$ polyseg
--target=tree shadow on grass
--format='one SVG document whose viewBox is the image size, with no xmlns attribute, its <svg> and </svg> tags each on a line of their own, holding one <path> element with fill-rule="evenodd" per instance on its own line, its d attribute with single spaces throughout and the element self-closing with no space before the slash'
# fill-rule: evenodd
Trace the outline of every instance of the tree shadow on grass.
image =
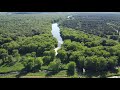
<svg viewBox="0 0 120 90">
<path fill-rule="evenodd" d="M 46 75 L 46 77 L 49 77 L 58 73 L 60 71 L 49 71 Z"/>
<path fill-rule="evenodd" d="M 106 78 L 107 72 L 108 71 L 98 72 L 91 72 L 89 71 L 84 74 L 84 75 L 88 77 L 89 78 L 94 78 L 92 77 L 101 78 Z"/>
<path fill-rule="evenodd" d="M 25 67 L 24 70 L 23 68 L 17 76 L 16 74 L 16 78 L 20 78 L 21 76 L 25 76 L 28 72 Z"/>
<path fill-rule="evenodd" d="M 118 69 L 114 68 L 115 69 L 111 69 L 110 73 L 118 73 L 120 71 Z"/>
</svg>

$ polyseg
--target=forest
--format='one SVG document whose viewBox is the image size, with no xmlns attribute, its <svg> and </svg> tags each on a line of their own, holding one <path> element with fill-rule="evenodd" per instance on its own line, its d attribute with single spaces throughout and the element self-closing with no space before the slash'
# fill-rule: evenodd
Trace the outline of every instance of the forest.
<svg viewBox="0 0 120 90">
<path fill-rule="evenodd" d="M 76 67 L 78 72 L 83 72 L 83 69 L 87 70 L 86 71 L 85 75 L 92 77 L 94 75 L 100 75 L 100 77 L 106 77 L 108 74 L 109 76 L 108 72 L 113 73 L 119 73 L 120 59 L 120 48 L 119 50 L 120 45 L 119 26 L 120 15 L 87 15 L 75 14 L 77 15 L 72 15 L 63 20 L 60 21 L 61 32 L 60 32 L 62 37 L 64 41 L 64 43 L 58 53 L 58 58 L 63 57 L 60 59 L 64 59 L 65 62 L 73 61 L 76 63 Z M 60 56 L 63 55 L 65 56 Z M 64 51 L 64 55 L 63 53 Z"/>
<path fill-rule="evenodd" d="M 92 14 L 94 15 L 83 15 L 77 14 L 75 15 L 74 15 L 60 22 L 62 23 L 59 23 L 63 26 L 70 28 L 72 28 L 78 30 L 80 29 L 86 33 L 92 34 L 102 37 L 108 38 L 110 37 L 112 39 L 116 39 L 114 40 L 118 39 L 119 32 L 120 28 L 119 27 L 120 19 L 120 15 L 111 15 L 107 14 L 109 15 L 103 15 L 105 14 L 99 15 L 100 14 L 96 15 Z"/>
<path fill-rule="evenodd" d="M 120 16 L 118 15 L 82 15 L 79 13 L 72 13 L 56 13 L 40 14 L 36 13 L 28 14 L 19 13 L 11 14 L 0 14 L 0 78 L 30 78 L 34 77 L 45 78 L 55 78 L 53 77 L 62 78 L 99 78 L 104 78 L 116 75 L 120 76 L 120 38 L 119 34 Z M 60 33 L 62 38 L 64 42 L 59 50 L 56 56 L 54 50 L 57 46 L 58 42 L 56 38 L 53 37 L 51 32 L 52 28 L 52 23 L 58 23 L 60 28 Z"/>
</svg>

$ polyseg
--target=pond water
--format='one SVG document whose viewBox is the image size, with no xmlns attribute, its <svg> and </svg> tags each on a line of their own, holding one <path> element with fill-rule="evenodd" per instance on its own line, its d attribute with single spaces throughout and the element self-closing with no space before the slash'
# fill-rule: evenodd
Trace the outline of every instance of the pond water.
<svg viewBox="0 0 120 90">
<path fill-rule="evenodd" d="M 54 38 L 55 36 L 56 40 L 57 38 L 58 44 L 57 48 L 54 49 L 56 53 L 57 56 L 57 53 L 58 55 L 57 50 L 61 48 L 61 44 L 63 44 L 63 41 L 60 35 L 60 28 L 59 28 L 57 23 L 53 23 L 52 26 L 52 31 L 51 32 Z"/>
</svg>

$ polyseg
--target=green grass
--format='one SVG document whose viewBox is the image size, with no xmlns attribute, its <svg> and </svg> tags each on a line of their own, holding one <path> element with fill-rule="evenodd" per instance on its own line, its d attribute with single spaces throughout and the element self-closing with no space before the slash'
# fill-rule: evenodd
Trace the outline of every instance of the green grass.
<svg viewBox="0 0 120 90">
<path fill-rule="evenodd" d="M 12 75 L 8 74 L 10 75 L 0 76 L 0 78 L 16 78 L 16 75 L 18 74 L 10 74 Z"/>
<path fill-rule="evenodd" d="M 33 73 L 31 72 L 24 75 L 19 78 L 100 78 L 100 75 L 97 73 L 92 74 L 94 73 L 88 73 L 83 75 L 82 73 L 77 73 L 76 71 L 74 76 L 67 76 L 67 74 L 66 70 L 63 70 L 57 73 L 51 74 L 49 75 L 47 74 L 51 72 L 46 70 L 45 70 L 41 70 L 43 71 Z M 9 66 L 2 65 L 0 68 L 0 73 L 10 72 L 11 70 L 11 72 L 14 71 L 19 71 L 24 68 L 22 64 L 18 62 L 12 66 L 8 67 Z M 118 71 L 117 73 L 113 72 L 106 72 L 105 77 L 120 76 L 120 68 L 119 66 Z M 9 75 L 0 76 L 0 78 L 16 78 L 17 74 L 7 74 Z M 41 68 L 46 69 L 47 69 L 47 66 L 44 66 Z"/>
<path fill-rule="evenodd" d="M 42 71 L 34 73 L 29 73 L 24 76 L 20 77 L 23 78 L 38 78 L 36 77 L 41 78 L 48 78 L 52 77 L 51 78 L 56 77 L 60 78 L 58 77 L 67 77 L 66 72 L 64 69 L 63 71 L 61 71 L 58 73 L 54 75 L 48 76 L 47 77 L 47 73 L 44 71 Z"/>
<path fill-rule="evenodd" d="M 45 76 L 47 74 L 43 71 L 39 72 L 33 73 L 29 73 L 25 76 Z"/>
<path fill-rule="evenodd" d="M 66 70 L 63 70 L 59 72 L 54 75 L 50 76 L 53 77 L 67 77 L 67 75 Z"/>
<path fill-rule="evenodd" d="M 116 76 L 120 76 L 120 67 L 118 67 L 118 72 L 117 73 L 109 72 L 108 72 L 106 76 L 109 77 Z"/>
<path fill-rule="evenodd" d="M 24 68 L 23 64 L 22 64 L 19 62 L 15 63 L 14 65 L 10 66 L 8 66 L 4 65 L 0 66 L 0 73 L 5 73 L 10 72 L 19 71 L 23 69 Z"/>
</svg>

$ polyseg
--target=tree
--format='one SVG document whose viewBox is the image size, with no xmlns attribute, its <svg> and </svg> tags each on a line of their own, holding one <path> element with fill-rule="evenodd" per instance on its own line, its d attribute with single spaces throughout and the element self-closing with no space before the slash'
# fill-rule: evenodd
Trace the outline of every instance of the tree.
<svg viewBox="0 0 120 90">
<path fill-rule="evenodd" d="M 51 51 L 44 51 L 43 55 L 46 56 L 51 56 L 52 61 L 55 57 L 55 51 L 53 50 L 49 50 Z"/>
<path fill-rule="evenodd" d="M 76 62 L 77 62 L 78 59 L 81 54 L 79 51 L 75 51 L 71 53 L 70 60 Z"/>
<path fill-rule="evenodd" d="M 57 57 L 60 58 L 60 59 L 62 63 L 66 63 L 67 61 L 67 52 L 65 50 L 61 49 L 62 50 L 58 50 L 58 52 Z"/>
<path fill-rule="evenodd" d="M 13 60 L 13 56 L 12 55 L 8 55 L 8 63 L 15 61 Z"/>
<path fill-rule="evenodd" d="M 41 57 L 37 57 L 35 60 L 34 71 L 39 71 L 41 68 L 43 64 L 43 61 Z"/>
<path fill-rule="evenodd" d="M 8 53 L 6 49 L 0 49 L 0 57 L 1 59 L 5 58 L 8 54 Z"/>
<path fill-rule="evenodd" d="M 107 43 L 106 39 L 102 39 L 101 42 L 102 45 L 105 46 L 106 46 L 106 41 Z"/>
<path fill-rule="evenodd" d="M 35 62 L 35 58 L 31 57 L 27 57 L 23 58 L 24 60 L 23 59 L 23 64 L 25 68 L 28 72 L 33 71 L 33 69 L 35 65 L 34 60 Z"/>
<path fill-rule="evenodd" d="M 101 56 L 102 57 L 98 57 L 97 63 L 95 64 L 97 64 L 96 71 L 103 72 L 101 71 L 106 71 L 107 69 L 107 62 L 106 58 L 105 58 Z"/>
<path fill-rule="evenodd" d="M 39 71 L 41 68 L 43 64 L 43 62 L 42 57 L 38 57 L 36 58 L 29 56 L 22 58 L 22 61 L 25 68 L 28 72 L 33 71 Z"/>
<path fill-rule="evenodd" d="M 11 52 L 13 52 L 13 56 L 15 56 L 19 53 L 17 49 L 16 49 Z"/>
<path fill-rule="evenodd" d="M 84 67 L 85 57 L 86 56 L 79 56 L 78 60 L 77 61 L 76 65 L 78 69 L 78 70 L 82 71 Z"/>
<path fill-rule="evenodd" d="M 107 59 L 108 61 L 107 67 L 109 71 L 110 70 L 111 70 L 115 68 L 118 64 L 118 57 L 116 56 L 112 56 Z"/>
<path fill-rule="evenodd" d="M 118 40 L 119 36 L 118 38 L 118 34 L 116 37 L 116 35 L 112 35 L 111 34 L 110 39 L 117 40 Z"/>
<path fill-rule="evenodd" d="M 17 62 L 18 61 L 19 61 L 21 57 L 20 56 L 19 52 L 16 48 L 14 51 L 13 49 L 13 54 L 12 54 L 14 58 L 15 56 Z"/>
<path fill-rule="evenodd" d="M 31 55 L 32 57 L 36 57 L 36 52 L 32 52 Z"/>
<path fill-rule="evenodd" d="M 3 64 L 7 64 L 8 65 L 13 62 L 14 62 L 14 59 L 12 55 L 8 55 L 7 57 L 3 59 Z"/>
<path fill-rule="evenodd" d="M 68 70 L 67 71 L 67 75 L 71 75 L 70 76 L 75 74 L 76 63 L 74 62 L 70 62 L 67 64 Z"/>
<path fill-rule="evenodd" d="M 50 62 L 48 69 L 54 72 L 58 72 L 62 69 L 62 65 L 60 60 L 58 59 L 53 60 L 55 61 Z"/>
<path fill-rule="evenodd" d="M 95 55 L 95 52 L 92 51 L 92 48 L 87 48 L 86 50 L 85 48 L 85 53 L 83 53 L 87 56 L 91 56 Z"/>
<path fill-rule="evenodd" d="M 44 65 L 48 65 L 51 61 L 53 61 L 51 58 L 51 56 L 44 56 L 43 59 Z"/>
<path fill-rule="evenodd" d="M 18 49 L 20 45 L 16 42 L 14 41 L 9 42 L 11 43 L 7 43 L 3 44 L 3 47 L 9 51 L 9 53 L 12 53 L 12 50 L 17 49 Z"/>
<path fill-rule="evenodd" d="M 92 71 L 95 72 L 96 71 L 97 63 L 96 63 L 98 58 L 96 57 L 98 56 L 89 56 L 91 57 L 86 57 L 85 65 L 85 69 L 88 71 Z"/>
<path fill-rule="evenodd" d="M 6 57 L 8 56 L 8 51 L 5 49 L 0 49 L 0 59 L 2 59 L 2 60 L 3 65 L 6 61 Z"/>
<path fill-rule="evenodd" d="M 55 56 L 55 51 L 54 50 L 50 50 L 50 55 L 52 60 L 54 60 Z"/>
<path fill-rule="evenodd" d="M 99 57 L 95 55 L 95 56 L 86 57 L 85 64 L 85 68 L 87 71 L 96 72 L 100 72 L 108 70 L 107 69 L 107 63 L 108 63 L 106 58 L 102 57 L 103 56 L 99 56 Z"/>
</svg>

